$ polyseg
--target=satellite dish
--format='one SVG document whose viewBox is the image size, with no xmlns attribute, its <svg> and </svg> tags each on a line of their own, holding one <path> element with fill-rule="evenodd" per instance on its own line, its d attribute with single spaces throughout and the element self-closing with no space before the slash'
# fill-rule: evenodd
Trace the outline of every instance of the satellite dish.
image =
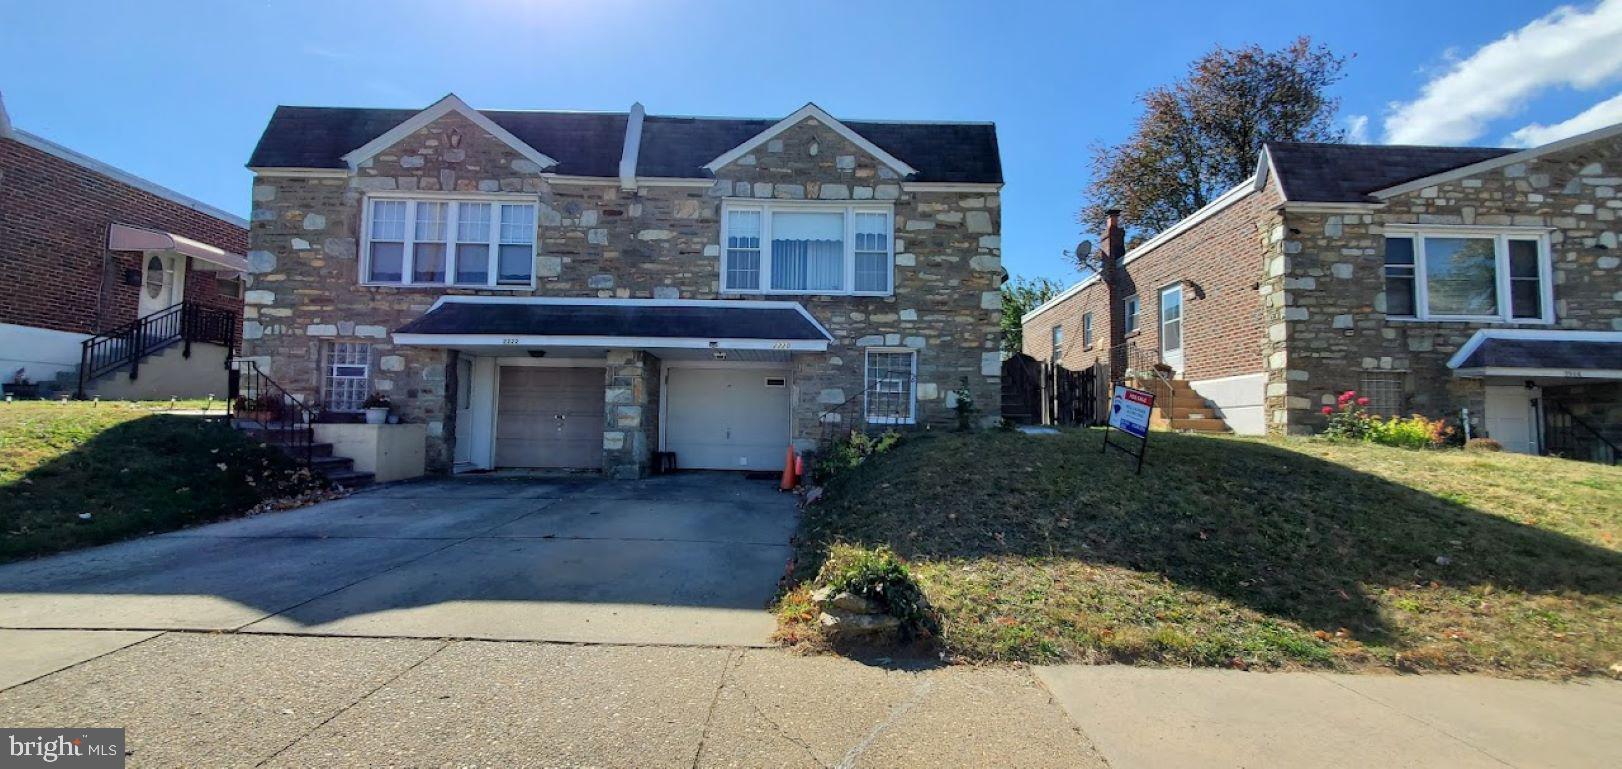
<svg viewBox="0 0 1622 769">
<path fill-rule="evenodd" d="M 1075 254 L 1079 257 L 1085 258 L 1091 254 L 1093 247 L 1093 243 L 1089 240 L 1082 240 L 1075 246 Z"/>
</svg>

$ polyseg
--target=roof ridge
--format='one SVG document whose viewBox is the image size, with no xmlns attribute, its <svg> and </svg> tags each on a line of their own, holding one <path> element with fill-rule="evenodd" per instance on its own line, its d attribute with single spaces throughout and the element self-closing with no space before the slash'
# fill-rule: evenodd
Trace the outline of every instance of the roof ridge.
<svg viewBox="0 0 1622 769">
<path fill-rule="evenodd" d="M 1461 145 L 1434 145 L 1322 142 L 1310 142 L 1270 140 L 1263 144 L 1274 146 L 1284 146 L 1374 149 L 1413 149 L 1455 151 L 1493 151 L 1514 152 L 1519 150 L 1514 148 Z"/>
</svg>

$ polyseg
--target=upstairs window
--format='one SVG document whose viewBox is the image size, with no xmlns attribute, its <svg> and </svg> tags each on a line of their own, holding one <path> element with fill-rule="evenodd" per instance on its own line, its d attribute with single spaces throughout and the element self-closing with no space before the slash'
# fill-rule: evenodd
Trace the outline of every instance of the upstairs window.
<svg viewBox="0 0 1622 769">
<path fill-rule="evenodd" d="M 1139 306 L 1139 298 L 1135 295 L 1126 298 L 1123 303 L 1123 325 L 1124 333 L 1131 333 L 1137 330 L 1138 326 Z"/>
<path fill-rule="evenodd" d="M 1388 228 L 1384 269 L 1387 316 L 1423 320 L 1552 323 L 1551 286 L 1547 236 L 1523 231 L 1495 231 L 1473 228 L 1422 230 Z"/>
<path fill-rule="evenodd" d="M 1084 314 L 1081 321 L 1082 325 L 1082 345 L 1084 349 L 1091 348 L 1094 340 L 1093 323 L 1093 314 L 1090 312 Z"/>
<path fill-rule="evenodd" d="M 1062 357 L 1063 329 L 1062 324 L 1051 327 L 1051 332 L 1050 347 L 1051 353 L 1050 358 L 1053 360 L 1058 360 Z"/>
<path fill-rule="evenodd" d="M 536 230 L 536 205 L 531 202 L 507 202 L 486 199 L 373 197 L 369 198 L 365 212 L 363 283 L 381 285 L 421 285 L 483 287 L 532 285 Z"/>
<path fill-rule="evenodd" d="M 722 291 L 760 293 L 889 295 L 893 289 L 893 223 L 889 206 L 808 203 L 752 203 L 727 206 L 724 213 Z"/>
</svg>

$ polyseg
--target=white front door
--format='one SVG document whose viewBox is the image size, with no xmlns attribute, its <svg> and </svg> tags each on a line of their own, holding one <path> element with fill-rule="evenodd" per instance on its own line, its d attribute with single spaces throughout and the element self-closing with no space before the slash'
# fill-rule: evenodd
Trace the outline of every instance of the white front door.
<svg viewBox="0 0 1622 769">
<path fill-rule="evenodd" d="M 664 448 L 676 455 L 677 468 L 781 471 L 789 443 L 789 393 L 787 372 L 767 369 L 691 368 L 668 368 L 665 389 Z"/>
<path fill-rule="evenodd" d="M 1160 294 L 1160 352 L 1162 362 L 1173 369 L 1178 376 L 1182 376 L 1184 369 L 1183 340 L 1183 294 L 1181 285 L 1164 288 Z"/>
<path fill-rule="evenodd" d="M 1501 386 L 1485 386 L 1485 427 L 1488 437 L 1499 442 L 1506 451 L 1531 454 L 1539 453 L 1537 442 L 1537 415 L 1531 399 L 1538 397 L 1539 391 L 1519 385 Z"/>
<path fill-rule="evenodd" d="M 473 362 L 470 357 L 463 355 L 458 357 L 457 370 L 457 380 L 454 463 L 459 464 L 472 463 L 473 433 L 472 420 Z"/>
<path fill-rule="evenodd" d="M 143 257 L 142 284 L 138 307 L 138 317 L 144 317 L 168 308 L 182 301 L 185 281 L 185 259 L 175 253 L 148 253 Z"/>
</svg>

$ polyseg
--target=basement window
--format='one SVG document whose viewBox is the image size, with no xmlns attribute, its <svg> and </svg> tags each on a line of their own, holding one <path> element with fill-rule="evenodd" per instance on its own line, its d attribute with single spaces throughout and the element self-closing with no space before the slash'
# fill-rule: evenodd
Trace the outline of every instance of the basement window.
<svg viewBox="0 0 1622 769">
<path fill-rule="evenodd" d="M 869 349 L 866 353 L 865 364 L 864 414 L 869 424 L 912 424 L 915 419 L 916 351 L 909 349 Z"/>
<path fill-rule="evenodd" d="M 349 413 L 358 412 L 369 394 L 369 376 L 371 357 L 371 345 L 366 343 L 332 342 L 327 345 L 323 386 L 324 404 L 329 411 Z"/>
</svg>

